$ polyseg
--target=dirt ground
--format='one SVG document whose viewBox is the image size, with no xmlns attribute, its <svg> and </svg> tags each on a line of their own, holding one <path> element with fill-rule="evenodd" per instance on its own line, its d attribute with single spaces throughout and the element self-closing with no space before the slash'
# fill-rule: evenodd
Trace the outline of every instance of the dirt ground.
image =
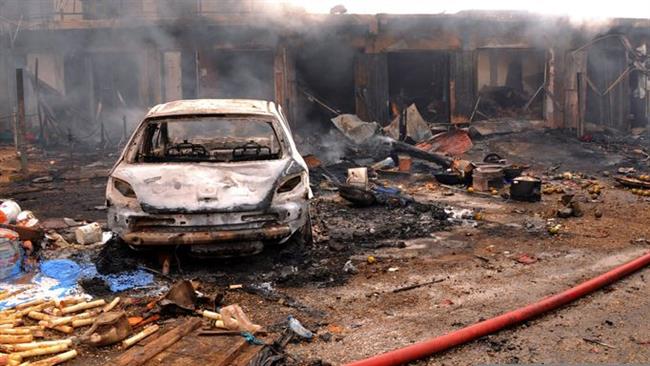
<svg viewBox="0 0 650 366">
<path fill-rule="evenodd" d="M 231 284 L 244 284 L 244 289 L 225 292 L 224 304 L 239 303 L 253 321 L 276 333 L 286 326 L 286 317 L 291 314 L 318 335 L 313 341 L 290 343 L 286 350 L 289 364 L 340 364 L 361 359 L 452 331 L 556 293 L 650 251 L 650 201 L 618 186 L 612 177 L 620 167 L 635 167 L 639 173 L 649 174 L 648 163 L 634 153 L 635 146 L 625 143 L 580 142 L 557 133 L 538 131 L 496 137 L 477 142 L 468 156 L 479 159 L 488 152 L 497 152 L 512 162 L 531 164 L 529 172 L 582 195 L 582 217 L 555 218 L 561 194 L 544 195 L 542 202 L 527 203 L 440 186 L 430 176 L 382 179 L 387 184 L 400 187 L 422 204 L 424 208 L 375 206 L 370 208 L 353 207 L 323 184 L 316 185 L 312 211 L 316 243 L 307 247 L 293 245 L 269 249 L 254 257 L 222 260 L 189 260 L 182 256 L 173 267 L 172 278 L 199 279 L 207 289 L 222 289 Z M 464 365 L 501 363 L 650 363 L 650 330 L 647 313 L 650 308 L 649 273 L 646 269 L 572 304 L 537 319 L 415 363 L 419 365 Z M 0 194 L 17 200 L 23 208 L 32 210 L 45 223 L 53 226 L 64 217 L 105 223 L 104 194 L 106 175 L 115 157 L 53 155 L 27 180 L 8 179 Z M 121 352 L 112 347 L 95 356 L 87 349 L 75 364 L 100 364 Z M 154 268 L 157 264 L 153 255 L 129 253 L 124 256 Z M 580 186 L 586 181 L 597 182 L 603 187 L 601 195 L 593 198 Z M 52 181 L 34 184 L 30 178 L 52 175 Z M 426 282 L 430 284 L 399 292 L 393 290 Z M 560 179 L 554 176 L 566 172 L 580 178 Z M 561 224 L 558 234 L 549 233 L 549 225 Z M 343 270 L 349 260 L 356 270 Z"/>
</svg>

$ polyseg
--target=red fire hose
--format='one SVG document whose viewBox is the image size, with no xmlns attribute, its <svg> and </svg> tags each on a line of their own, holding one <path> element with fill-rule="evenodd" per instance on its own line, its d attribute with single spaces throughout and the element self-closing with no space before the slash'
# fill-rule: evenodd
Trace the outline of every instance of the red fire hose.
<svg viewBox="0 0 650 366">
<path fill-rule="evenodd" d="M 468 342 L 498 331 L 504 328 L 526 321 L 539 315 L 567 304 L 577 299 L 616 281 L 650 264 L 650 251 L 642 256 L 581 284 L 558 294 L 547 297 L 537 302 L 501 315 L 426 341 L 413 344 L 409 346 L 348 364 L 348 366 L 379 366 L 398 365 L 417 360 Z"/>
</svg>

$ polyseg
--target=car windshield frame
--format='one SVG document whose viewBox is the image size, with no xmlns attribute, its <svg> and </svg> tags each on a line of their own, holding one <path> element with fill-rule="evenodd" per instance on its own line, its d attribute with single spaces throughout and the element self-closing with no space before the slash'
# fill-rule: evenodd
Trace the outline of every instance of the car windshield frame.
<svg viewBox="0 0 650 366">
<path fill-rule="evenodd" d="M 181 115 L 163 116 L 145 119 L 141 124 L 136 139 L 136 143 L 131 150 L 126 160 L 132 163 L 214 163 L 225 163 L 229 164 L 243 162 L 280 160 L 287 154 L 287 146 L 282 127 L 276 117 L 272 115 L 240 114 L 193 114 L 191 115 Z M 146 153 L 150 151 L 155 133 L 160 131 L 162 123 L 166 122 L 175 123 L 191 123 L 202 120 L 209 123 L 210 119 L 221 119 L 239 123 L 262 122 L 269 125 L 273 134 L 272 138 L 277 143 L 277 149 L 255 143 L 254 139 L 233 148 L 226 147 L 213 149 L 207 155 L 195 156 L 179 156 L 171 157 L 166 155 L 167 149 L 164 156 L 156 157 Z M 233 151 L 231 158 L 213 158 L 213 150 Z M 197 149 L 199 154 L 202 148 L 195 146 L 191 143 L 186 146 L 191 149 Z M 262 155 L 261 151 L 269 152 Z M 153 128 L 150 126 L 158 126 Z"/>
</svg>

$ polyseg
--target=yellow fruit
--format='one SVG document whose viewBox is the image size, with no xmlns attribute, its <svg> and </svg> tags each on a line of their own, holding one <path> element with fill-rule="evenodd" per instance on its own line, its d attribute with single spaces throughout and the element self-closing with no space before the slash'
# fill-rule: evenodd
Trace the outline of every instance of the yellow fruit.
<svg viewBox="0 0 650 366">
<path fill-rule="evenodd" d="M 548 232 L 553 235 L 558 234 L 560 230 L 561 226 L 561 225 L 557 224 L 559 225 L 555 225 L 548 228 Z"/>
<path fill-rule="evenodd" d="M 470 193 L 474 193 L 474 188 L 472 187 L 470 187 L 466 190 Z"/>
<path fill-rule="evenodd" d="M 374 256 L 368 256 L 367 258 L 367 262 L 370 264 L 376 263 L 377 260 L 376 259 Z"/>
</svg>

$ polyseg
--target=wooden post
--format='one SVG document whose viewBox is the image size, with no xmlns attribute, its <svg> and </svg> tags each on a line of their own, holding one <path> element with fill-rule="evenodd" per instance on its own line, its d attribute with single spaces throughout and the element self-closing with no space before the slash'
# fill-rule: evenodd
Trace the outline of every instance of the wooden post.
<svg viewBox="0 0 650 366">
<path fill-rule="evenodd" d="M 85 65 L 87 77 L 87 84 L 88 110 L 88 114 L 90 122 L 90 125 L 94 127 L 96 121 L 95 117 L 96 113 L 95 93 L 94 80 L 93 64 L 91 56 L 87 56 L 85 60 Z"/>
<path fill-rule="evenodd" d="M 35 60 L 35 79 L 34 84 L 35 94 L 37 106 L 37 112 L 40 132 L 39 136 L 39 140 L 42 146 L 46 146 L 46 142 L 44 124 L 42 113 L 40 98 L 40 90 L 39 67 L 39 60 L 37 57 Z"/>
<path fill-rule="evenodd" d="M 23 72 L 23 68 L 18 68 L 16 71 L 16 84 L 17 106 L 16 124 L 14 130 L 17 153 L 20 157 L 21 172 L 26 173 L 28 168 L 27 155 L 25 145 L 25 134 L 26 130 L 25 123 L 25 104 L 24 95 Z"/>
<path fill-rule="evenodd" d="M 580 138 L 585 135 L 585 125 L 586 103 L 587 95 L 585 74 L 582 72 L 577 73 L 578 106 L 578 113 L 577 124 L 576 129 L 577 137 Z"/>
<path fill-rule="evenodd" d="M 127 122 L 126 117 L 124 114 L 122 118 L 123 126 L 123 133 L 122 142 L 125 146 L 128 140 L 127 129 Z"/>
</svg>

